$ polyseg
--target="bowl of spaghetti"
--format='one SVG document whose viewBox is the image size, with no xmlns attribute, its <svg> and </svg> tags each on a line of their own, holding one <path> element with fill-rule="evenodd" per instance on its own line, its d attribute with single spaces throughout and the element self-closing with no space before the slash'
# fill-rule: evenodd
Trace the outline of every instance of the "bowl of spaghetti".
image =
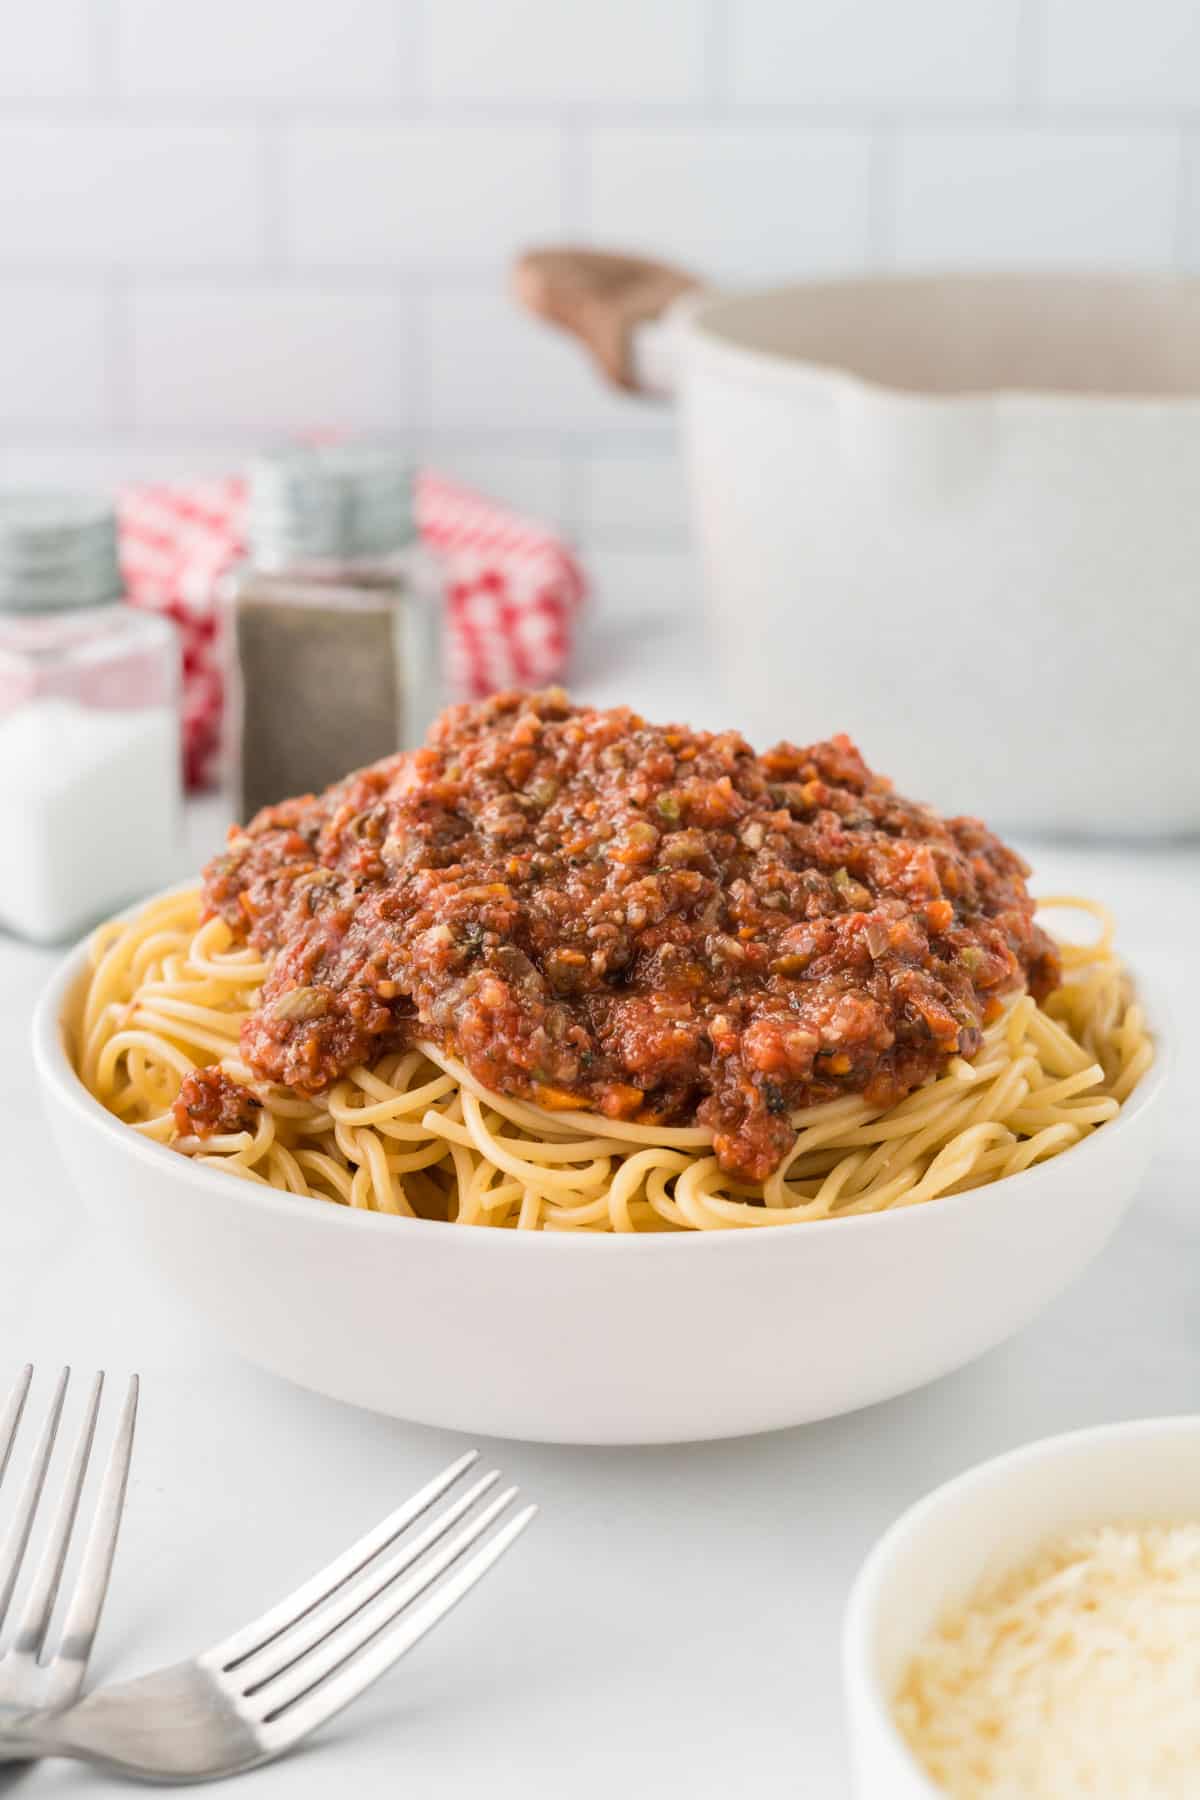
<svg viewBox="0 0 1200 1800">
<path fill-rule="evenodd" d="M 1074 1277 L 1112 1232 L 1148 1161 L 1165 1059 L 1102 911 L 1089 901 L 1031 899 L 1020 859 L 974 819 L 947 819 L 896 794 L 845 739 L 755 754 L 738 735 L 654 726 L 625 709 L 578 709 L 557 690 L 450 710 L 425 744 L 237 827 L 199 886 L 169 893 L 101 929 L 51 981 L 35 1023 L 35 1051 L 60 1143 L 89 1202 L 246 1355 L 311 1387 L 395 1415 L 477 1432 L 563 1441 L 646 1442 L 735 1435 L 848 1411 L 942 1374 L 1011 1333 Z M 1044 923 L 1063 904 L 1094 917 L 1089 942 L 1058 942 Z"/>
</svg>

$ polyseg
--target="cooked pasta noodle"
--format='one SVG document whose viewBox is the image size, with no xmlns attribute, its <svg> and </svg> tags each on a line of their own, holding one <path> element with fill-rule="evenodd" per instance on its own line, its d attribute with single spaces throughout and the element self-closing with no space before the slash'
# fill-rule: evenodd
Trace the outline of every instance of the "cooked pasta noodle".
<svg viewBox="0 0 1200 1800">
<path fill-rule="evenodd" d="M 132 919 L 102 927 L 93 944 L 93 967 L 78 1026 L 77 1067 L 86 1087 L 117 1117 L 144 1136 L 246 1180 L 364 1210 L 478 1226 L 604 1232 L 770 1226 L 839 1218 L 918 1205 L 1000 1179 L 1067 1150 L 1114 1117 L 1154 1058 L 1152 1044 L 1126 972 L 1112 949 L 1112 925 L 1103 907 L 1071 897 L 1041 900 L 1040 908 L 1066 907 L 1092 915 L 1099 932 L 1089 944 L 1062 944 L 1066 981 L 1041 1007 L 1022 993 L 987 1030 L 975 1061 L 953 1057 L 938 1076 L 887 1109 L 850 1095 L 794 1114 L 795 1141 L 777 1169 L 759 1184 L 741 1181 L 718 1166 L 709 1130 L 614 1122 L 597 1114 L 550 1111 L 485 1090 L 459 1061 L 427 1043 L 351 1071 L 315 1100 L 261 1081 L 239 1057 L 239 1031 L 270 968 L 253 950 L 237 947 L 220 919 L 202 920 L 198 890 L 156 900 Z M 213 1062 L 262 1101 L 254 1128 L 201 1137 L 179 1137 L 171 1109 L 185 1075 Z"/>
</svg>

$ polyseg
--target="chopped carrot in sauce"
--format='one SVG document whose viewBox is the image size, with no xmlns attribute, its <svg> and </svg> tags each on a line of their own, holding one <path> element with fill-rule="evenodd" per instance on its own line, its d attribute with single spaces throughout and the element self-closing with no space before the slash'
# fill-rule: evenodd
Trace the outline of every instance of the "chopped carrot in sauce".
<svg viewBox="0 0 1200 1800">
<path fill-rule="evenodd" d="M 663 1124 L 709 1124 L 721 1165 L 751 1181 L 767 1176 L 792 1142 L 794 1110 L 848 1093 L 888 1106 L 956 1056 L 974 1057 L 1001 994 L 1026 986 L 1040 999 L 1061 975 L 1052 943 L 1036 925 L 1022 860 L 973 818 L 948 819 L 895 793 L 843 735 L 802 749 L 786 743 L 758 756 L 739 735 L 654 726 L 629 710 L 574 708 L 561 691 L 509 693 L 444 713 L 424 746 L 357 772 L 324 793 L 265 809 L 206 870 L 206 906 L 273 962 L 259 1005 L 242 1026 L 242 1054 L 259 1077 L 317 1094 L 353 1065 L 424 1038 L 462 1058 L 483 1086 L 520 1098 Z"/>
</svg>

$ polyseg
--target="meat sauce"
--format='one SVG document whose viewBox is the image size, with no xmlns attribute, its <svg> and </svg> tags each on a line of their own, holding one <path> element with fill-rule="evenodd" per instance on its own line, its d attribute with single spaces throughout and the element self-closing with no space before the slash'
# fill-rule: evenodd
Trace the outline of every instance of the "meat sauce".
<svg viewBox="0 0 1200 1800">
<path fill-rule="evenodd" d="M 174 1123 L 179 1134 L 207 1137 L 217 1133 L 234 1133 L 255 1130 L 263 1104 L 256 1096 L 217 1067 L 213 1066 L 199 1070 L 187 1077 L 173 1106 Z"/>
<path fill-rule="evenodd" d="M 1005 992 L 1024 986 L 1041 999 L 1060 981 L 1054 944 L 1036 925 L 1022 861 L 974 818 L 947 819 L 894 793 L 846 737 L 756 754 L 739 735 L 649 724 L 631 710 L 574 708 L 559 689 L 537 694 L 509 693 L 443 713 L 424 747 L 366 768 L 325 792 L 263 810 L 205 871 L 205 903 L 244 941 L 275 959 L 258 1007 L 242 1026 L 242 1054 L 259 1076 L 316 1096 L 351 1067 L 422 1038 L 461 1058 L 484 1087 L 554 1108 L 592 1109 L 614 1120 L 711 1127 L 722 1167 L 752 1181 L 771 1173 L 793 1140 L 792 1111 L 850 1093 L 885 1107 L 958 1055 L 973 1058 Z M 187 1082 L 181 1103 L 193 1129 L 204 1129 Z"/>
</svg>

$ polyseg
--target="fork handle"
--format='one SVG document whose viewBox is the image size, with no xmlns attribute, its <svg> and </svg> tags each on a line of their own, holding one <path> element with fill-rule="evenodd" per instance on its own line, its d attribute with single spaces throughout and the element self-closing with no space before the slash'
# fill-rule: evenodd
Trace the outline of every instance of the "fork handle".
<svg viewBox="0 0 1200 1800">
<path fill-rule="evenodd" d="M 53 1713 L 8 1713 L 0 1730 L 0 1756 L 13 1760 L 50 1756 L 65 1757 L 102 1766 L 123 1775 L 163 1782 L 181 1782 L 232 1774 L 268 1758 L 252 1731 L 224 1714 L 215 1699 L 212 1680 L 199 1660 L 174 1665 L 146 1676 L 97 1688 L 82 1700 Z"/>
<path fill-rule="evenodd" d="M 22 1714 L 7 1713 L 0 1728 L 0 1764 L 39 1760 L 50 1756 L 103 1764 L 127 1774 L 145 1774 L 136 1763 L 124 1761 L 120 1755 L 110 1754 L 107 1747 L 89 1742 L 87 1730 L 72 1732 L 87 1704 L 87 1700 L 61 1708 L 58 1712 L 33 1711 Z"/>
<path fill-rule="evenodd" d="M 210 1778 L 197 1776 L 194 1770 L 160 1766 L 157 1761 L 142 1761 L 135 1753 L 127 1755 L 117 1748 L 117 1741 L 108 1742 L 101 1736 L 94 1742 L 88 1742 L 86 1731 L 77 1739 L 70 1734 L 71 1715 L 77 1708 L 66 1708 L 59 1721 L 53 1714 L 30 1715 L 28 1721 L 0 1728 L 0 1767 L 53 1757 L 73 1760 L 100 1767 L 129 1778 L 168 1783 Z M 258 1757 L 248 1756 L 242 1766 L 249 1767 Z M 237 1772 L 231 1768 L 220 1774 Z"/>
</svg>

